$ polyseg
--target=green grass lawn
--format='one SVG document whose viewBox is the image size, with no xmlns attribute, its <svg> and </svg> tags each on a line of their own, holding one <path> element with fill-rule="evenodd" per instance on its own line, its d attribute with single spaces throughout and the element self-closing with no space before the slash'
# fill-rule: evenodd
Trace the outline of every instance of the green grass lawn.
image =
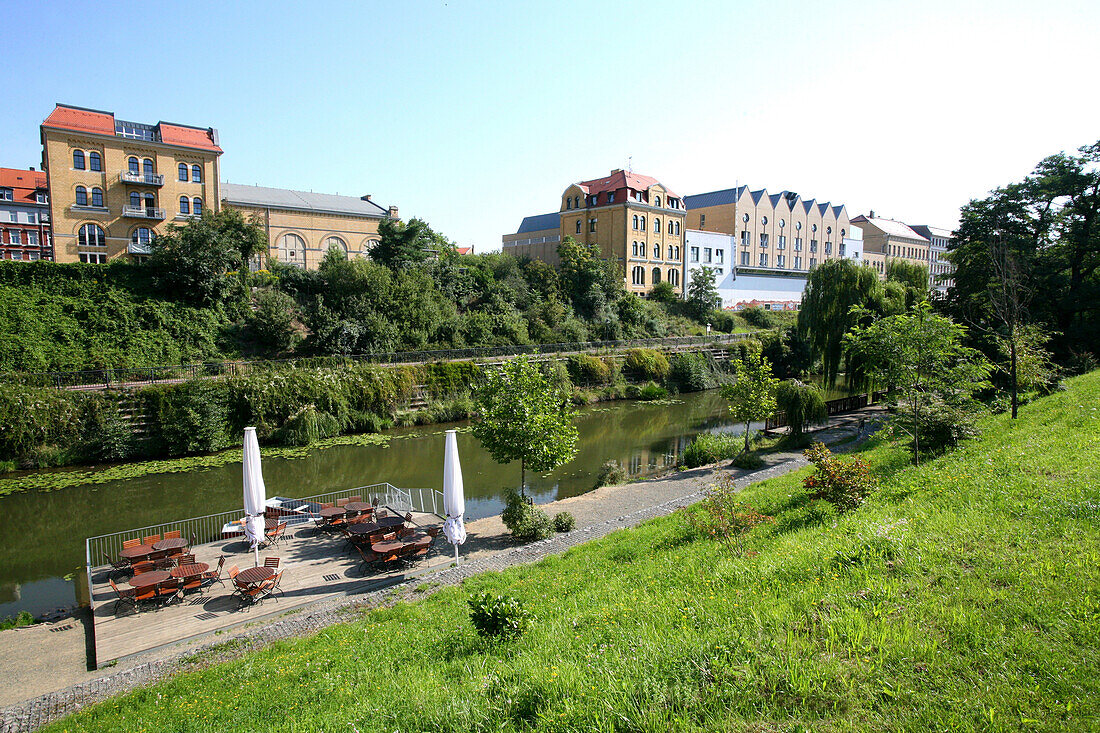
<svg viewBox="0 0 1100 733">
<path fill-rule="evenodd" d="M 913 470 L 902 448 L 878 444 L 863 453 L 880 477 L 881 490 L 859 510 L 840 519 L 812 510 L 796 474 L 752 486 L 743 496 L 777 520 L 752 531 L 744 557 L 692 535 L 678 515 L 619 532 L 534 565 L 478 577 L 413 604 L 365 613 L 360 619 L 116 698 L 56 724 L 48 730 L 186 731 L 269 730 L 289 731 L 674 730 L 1096 730 L 1100 718 L 1100 371 L 1071 381 L 1069 390 L 1025 406 L 1016 424 L 1001 416 L 983 422 L 984 435 L 956 452 Z M 518 596 L 539 617 L 530 631 L 517 642 L 492 644 L 475 636 L 465 600 L 483 589 Z"/>
</svg>

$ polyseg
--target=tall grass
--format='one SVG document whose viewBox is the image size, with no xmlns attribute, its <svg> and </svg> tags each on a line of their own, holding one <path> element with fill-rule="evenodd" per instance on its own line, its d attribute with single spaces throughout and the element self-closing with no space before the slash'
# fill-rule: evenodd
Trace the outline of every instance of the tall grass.
<svg viewBox="0 0 1100 733">
<path fill-rule="evenodd" d="M 235 661 L 188 673 L 89 708 L 47 730 L 404 730 L 474 731 L 493 730 L 1088 730 L 1100 717 L 1100 372 L 1071 381 L 1069 390 L 1027 405 L 1016 423 L 1003 416 L 986 419 L 982 437 L 915 470 L 903 448 L 879 443 L 863 453 L 880 479 L 880 490 L 858 509 L 841 517 L 807 496 L 796 474 L 748 487 L 743 498 L 775 520 L 750 531 L 739 555 L 694 535 L 682 517 L 673 515 L 575 548 L 530 566 L 477 576 L 421 601 L 370 612 L 305 639 L 284 641 Z M 514 595 L 538 618 L 517 643 L 491 643 L 478 637 L 468 619 L 467 599 L 483 591 Z"/>
</svg>

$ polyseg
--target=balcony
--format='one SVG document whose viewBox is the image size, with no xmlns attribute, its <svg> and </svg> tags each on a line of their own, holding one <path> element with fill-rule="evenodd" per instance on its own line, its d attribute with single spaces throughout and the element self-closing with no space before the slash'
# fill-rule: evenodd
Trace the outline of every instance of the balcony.
<svg viewBox="0 0 1100 733">
<path fill-rule="evenodd" d="M 165 219 L 165 209 L 140 206 L 123 205 L 123 216 L 130 218 L 161 220 Z"/>
<path fill-rule="evenodd" d="M 70 210 L 75 213 L 80 213 L 84 214 L 91 213 L 103 215 L 109 215 L 110 211 L 107 207 L 75 204 L 71 204 Z"/>
<path fill-rule="evenodd" d="M 147 243 L 130 242 L 127 248 L 128 253 L 134 255 L 151 255 L 152 253 L 151 245 Z"/>
<path fill-rule="evenodd" d="M 119 179 L 121 183 L 128 184 L 154 186 L 158 187 L 164 185 L 165 175 L 153 174 L 136 173 L 125 171 L 119 174 Z"/>
</svg>

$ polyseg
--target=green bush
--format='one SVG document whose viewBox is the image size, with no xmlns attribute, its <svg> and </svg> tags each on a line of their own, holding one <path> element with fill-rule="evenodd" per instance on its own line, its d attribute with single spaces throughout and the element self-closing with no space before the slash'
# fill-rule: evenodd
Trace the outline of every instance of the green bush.
<svg viewBox="0 0 1100 733">
<path fill-rule="evenodd" d="M 938 400 L 923 407 L 919 419 L 920 449 L 922 454 L 933 456 L 941 454 L 950 449 L 958 447 L 963 441 L 981 435 L 976 423 L 979 410 L 975 407 L 950 405 Z M 898 413 L 897 422 L 912 427 L 911 411 L 905 410 Z"/>
<path fill-rule="evenodd" d="M 733 476 L 725 475 L 719 481 L 707 489 L 704 499 L 695 507 L 686 507 L 678 511 L 689 527 L 700 537 L 721 541 L 737 551 L 742 551 L 745 535 L 756 526 L 774 521 L 772 517 L 762 514 L 746 502 L 741 501 L 737 495 L 738 491 Z"/>
<path fill-rule="evenodd" d="M 591 355 L 581 354 L 570 356 L 567 361 L 569 372 L 575 383 L 582 385 L 603 385 L 611 383 L 613 379 L 613 371 L 610 365 L 602 359 Z"/>
<path fill-rule="evenodd" d="M 318 410 L 315 405 L 309 404 L 300 409 L 272 434 L 271 441 L 277 444 L 286 445 L 304 446 L 335 435 L 339 433 L 340 426 L 335 417 L 326 412 Z"/>
<path fill-rule="evenodd" d="M 827 410 L 823 393 L 820 387 L 795 380 L 787 380 L 779 384 L 776 391 L 776 407 L 785 413 L 792 436 L 800 436 L 807 425 L 819 423 L 827 418 Z"/>
<path fill-rule="evenodd" d="M 486 592 L 479 594 L 468 600 L 471 621 L 478 634 L 483 637 L 507 640 L 515 639 L 524 633 L 535 619 L 534 615 L 529 611 L 515 598 L 505 595 L 494 595 Z"/>
<path fill-rule="evenodd" d="M 713 388 L 717 386 L 717 371 L 712 358 L 708 353 L 677 353 L 670 358 L 669 385 L 680 392 L 695 392 Z"/>
<path fill-rule="evenodd" d="M 662 382 L 668 377 L 670 369 L 668 358 L 664 354 L 652 349 L 637 348 L 629 350 L 625 357 L 623 365 L 623 373 L 634 380 L 652 380 Z"/>
<path fill-rule="evenodd" d="M 292 345 L 294 333 L 293 322 L 296 303 L 289 295 L 275 290 L 264 289 L 256 297 L 256 308 L 249 314 L 248 323 L 260 343 L 270 351 L 284 351 Z"/>
<path fill-rule="evenodd" d="M 684 452 L 682 458 L 683 465 L 692 468 L 713 463 L 734 457 L 741 450 L 742 442 L 740 436 L 728 433 L 702 433 L 696 437 Z"/>
<path fill-rule="evenodd" d="M 598 488 L 602 486 L 619 484 L 626 480 L 626 472 L 622 464 L 615 460 L 609 460 L 603 464 L 597 476 L 594 488 Z"/>
<path fill-rule="evenodd" d="M 222 380 L 196 380 L 166 387 L 148 387 L 137 393 L 152 424 L 153 438 L 163 453 L 174 456 L 216 451 L 234 444 L 237 430 L 231 430 L 228 406 L 229 383 Z"/>
<path fill-rule="evenodd" d="M 36 623 L 34 616 L 26 610 L 22 610 L 14 617 L 6 617 L 0 621 L 0 631 L 29 626 Z"/>
<path fill-rule="evenodd" d="M 541 508 L 534 506 L 529 497 L 522 496 L 514 490 L 508 490 L 505 499 L 505 508 L 501 515 L 502 521 L 509 530 L 514 538 L 529 541 L 546 539 L 554 534 L 550 518 Z"/>
<path fill-rule="evenodd" d="M 576 521 L 571 513 L 563 511 L 556 514 L 553 518 L 552 523 L 554 531 L 559 533 L 563 533 L 571 531 L 576 527 Z"/>
<path fill-rule="evenodd" d="M 629 385 L 625 391 L 628 398 L 646 401 L 650 401 L 664 398 L 668 395 L 668 391 L 651 381 L 640 387 L 636 385 Z"/>
<path fill-rule="evenodd" d="M 838 512 L 842 513 L 856 509 L 877 486 L 877 480 L 864 460 L 858 456 L 845 460 L 837 459 L 824 444 L 816 443 L 804 452 L 805 457 L 815 466 L 815 473 L 803 480 L 804 487 L 812 492 L 812 498 L 826 500 L 836 508 Z"/>
</svg>

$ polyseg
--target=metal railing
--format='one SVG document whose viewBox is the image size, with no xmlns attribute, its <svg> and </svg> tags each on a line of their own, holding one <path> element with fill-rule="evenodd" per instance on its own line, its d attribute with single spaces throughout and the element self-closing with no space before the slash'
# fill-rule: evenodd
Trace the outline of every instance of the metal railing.
<svg viewBox="0 0 1100 733">
<path fill-rule="evenodd" d="M 338 367 L 356 363 L 401 364 L 469 360 L 525 355 L 537 356 L 647 347 L 671 349 L 690 346 L 719 346 L 758 336 L 765 331 L 705 336 L 562 343 L 395 352 L 378 352 L 344 356 L 310 357 L 275 360 L 213 362 L 160 366 L 107 368 L 71 371 L 13 373 L 4 375 L 5 379 L 33 386 L 50 386 L 64 389 L 126 387 L 246 373 L 254 369 L 283 368 Z"/>
<path fill-rule="evenodd" d="M 161 220 L 166 217 L 165 210 L 161 208 L 148 207 L 142 206 L 134 206 L 125 204 L 122 211 L 124 217 Z"/>
<path fill-rule="evenodd" d="M 128 171 L 122 171 L 119 176 L 120 183 L 144 185 L 163 186 L 165 178 L 163 174 L 154 174 L 136 173 Z"/>
<path fill-rule="evenodd" d="M 866 393 L 825 401 L 827 415 L 831 416 L 857 410 L 878 402 L 885 398 L 885 393 L 875 392 L 870 395 L 870 399 Z M 774 415 L 768 418 L 765 423 L 765 431 L 781 428 L 788 425 L 787 417 L 785 411 L 777 411 Z"/>
<path fill-rule="evenodd" d="M 86 538 L 86 564 L 89 574 L 105 565 L 104 557 L 117 558 L 126 540 L 178 531 L 185 540 L 194 537 L 195 545 L 232 539 L 225 534 L 225 526 L 243 519 L 243 508 L 239 507 L 229 511 L 167 522 Z M 400 489 L 388 483 L 380 483 L 303 497 L 295 497 L 296 501 L 317 504 L 334 503 L 338 500 L 358 496 L 367 502 L 377 499 L 379 504 L 398 512 L 419 512 L 433 514 L 442 517 L 442 493 L 433 489 Z M 268 510 L 272 514 L 283 517 L 291 526 L 311 521 L 311 515 L 306 513 L 289 513 L 276 507 Z"/>
</svg>

